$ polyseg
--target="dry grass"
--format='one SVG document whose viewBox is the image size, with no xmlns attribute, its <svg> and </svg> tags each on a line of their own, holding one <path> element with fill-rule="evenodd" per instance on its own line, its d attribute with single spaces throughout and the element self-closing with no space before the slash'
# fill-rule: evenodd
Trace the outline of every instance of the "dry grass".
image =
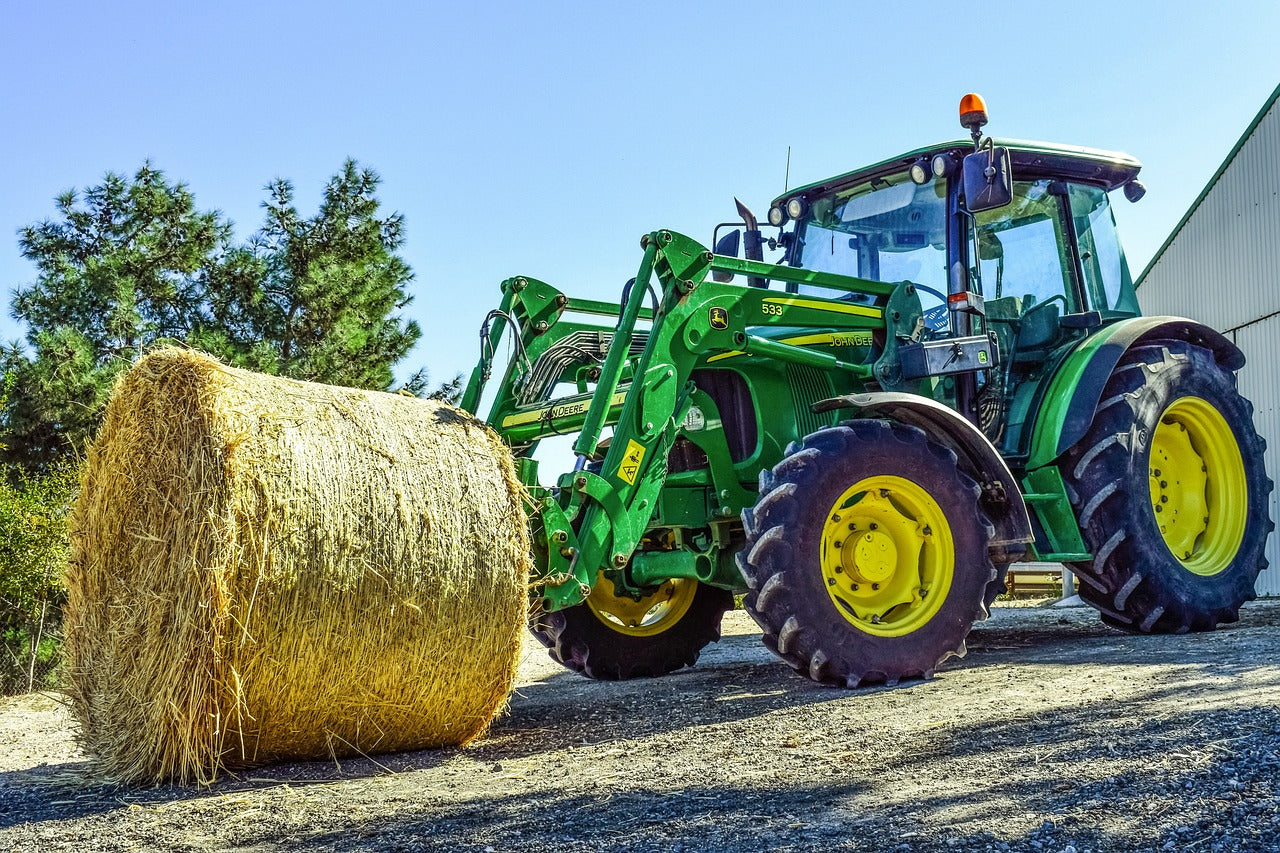
<svg viewBox="0 0 1280 853">
<path fill-rule="evenodd" d="M 105 779 L 209 783 L 223 770 L 290 758 L 317 758 L 468 743 L 482 733 L 509 695 L 524 621 L 529 547 L 518 485 L 506 447 L 483 425 L 451 407 L 410 397 L 303 383 L 234 370 L 196 353 L 168 348 L 148 355 L 119 381 L 88 464 L 73 523 L 66 629 L 70 692 L 83 746 Z"/>
</svg>

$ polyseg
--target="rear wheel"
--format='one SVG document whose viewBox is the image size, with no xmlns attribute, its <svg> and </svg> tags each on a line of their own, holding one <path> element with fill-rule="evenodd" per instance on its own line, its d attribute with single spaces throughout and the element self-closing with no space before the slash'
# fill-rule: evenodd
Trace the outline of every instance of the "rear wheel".
<svg viewBox="0 0 1280 853">
<path fill-rule="evenodd" d="M 1212 629 L 1218 623 L 1236 621 L 1241 603 L 1254 598 L 1256 575 L 1266 566 L 1264 547 L 1271 525 L 1267 504 L 1271 485 L 1263 464 L 1264 443 L 1253 428 L 1251 405 L 1237 393 L 1233 374 L 1218 365 L 1211 352 L 1187 343 L 1171 342 L 1135 348 L 1125 355 L 1108 382 L 1089 434 L 1066 455 L 1062 468 L 1087 546 L 1095 556 L 1091 562 L 1074 564 L 1082 598 L 1099 610 L 1107 623 L 1132 632 L 1181 632 Z"/>
<path fill-rule="evenodd" d="M 747 542 L 738 560 L 750 588 L 745 607 L 764 630 L 764 643 L 798 671 L 817 681 L 848 686 L 930 676 L 943 659 L 964 653 L 964 639 L 973 621 L 986 616 L 986 603 L 1000 591 L 1001 583 L 987 549 L 994 528 L 980 509 L 978 485 L 958 468 L 955 455 L 914 427 L 878 420 L 854 421 L 812 434 L 771 471 L 762 472 L 760 496 L 754 508 L 744 513 Z"/>
<path fill-rule="evenodd" d="M 616 591 L 613 583 L 602 574 L 584 603 L 564 610 L 534 615 L 529 625 L 534 636 L 547 647 L 552 658 L 573 670 L 595 679 L 612 680 L 659 676 L 695 663 L 704 647 L 720 638 L 720 625 L 724 612 L 734 606 L 732 593 L 688 579 L 671 579 L 640 599 Z"/>
</svg>

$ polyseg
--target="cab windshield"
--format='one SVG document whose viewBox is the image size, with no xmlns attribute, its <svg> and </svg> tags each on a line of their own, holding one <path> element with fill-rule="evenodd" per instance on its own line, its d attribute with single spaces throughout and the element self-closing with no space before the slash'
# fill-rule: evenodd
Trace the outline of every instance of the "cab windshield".
<svg viewBox="0 0 1280 853">
<path fill-rule="evenodd" d="M 910 281 L 918 286 L 927 325 L 936 330 L 946 328 L 946 182 L 937 178 L 918 186 L 903 172 L 875 178 L 812 201 L 807 215 L 798 223 L 793 263 L 804 268 L 891 283 Z M 812 285 L 801 285 L 800 292 L 833 297 L 838 293 Z"/>
</svg>

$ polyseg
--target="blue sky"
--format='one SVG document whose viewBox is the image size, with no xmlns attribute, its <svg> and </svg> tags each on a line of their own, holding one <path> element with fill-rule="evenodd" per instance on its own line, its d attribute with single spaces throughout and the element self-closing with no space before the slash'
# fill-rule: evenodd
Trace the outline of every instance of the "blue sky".
<svg viewBox="0 0 1280 853">
<path fill-rule="evenodd" d="M 417 274 L 409 313 L 424 327 L 423 341 L 399 368 L 402 376 L 425 364 L 438 380 L 470 369 L 477 355 L 477 329 L 505 276 L 531 274 L 576 295 L 610 299 L 636 270 L 640 234 L 663 226 L 708 241 L 715 223 L 732 219 L 735 194 L 762 215 L 783 184 L 788 145 L 792 187 L 936 141 L 961 137 L 955 106 L 967 90 L 986 96 L 993 134 L 1123 150 L 1143 160 L 1148 196 L 1136 206 L 1118 199 L 1117 212 L 1135 274 L 1147 263 L 1280 80 L 1280 5 L 1274 2 L 990 4 L 890 3 L 325 3 L 220 2 L 207 4 L 4 0 L 0 47 L 0 256 L 0 340 L 22 336 L 7 310 L 12 289 L 35 275 L 17 249 L 16 229 L 52 215 L 55 194 L 96 184 L 107 170 L 131 173 L 146 159 L 191 187 L 201 208 L 224 211 L 244 238 L 260 225 L 264 185 L 277 176 L 293 179 L 302 211 L 314 212 L 324 182 L 349 155 L 382 173 L 384 205 L 406 215 L 405 257 Z"/>
</svg>

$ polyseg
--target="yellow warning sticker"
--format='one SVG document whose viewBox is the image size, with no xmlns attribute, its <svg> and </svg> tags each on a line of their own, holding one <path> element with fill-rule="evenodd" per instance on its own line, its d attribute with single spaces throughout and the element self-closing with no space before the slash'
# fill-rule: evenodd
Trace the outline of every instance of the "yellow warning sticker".
<svg viewBox="0 0 1280 853">
<path fill-rule="evenodd" d="M 625 456 L 618 469 L 617 476 L 629 484 L 634 486 L 645 452 L 645 447 L 633 440 L 629 440 Z"/>
</svg>

